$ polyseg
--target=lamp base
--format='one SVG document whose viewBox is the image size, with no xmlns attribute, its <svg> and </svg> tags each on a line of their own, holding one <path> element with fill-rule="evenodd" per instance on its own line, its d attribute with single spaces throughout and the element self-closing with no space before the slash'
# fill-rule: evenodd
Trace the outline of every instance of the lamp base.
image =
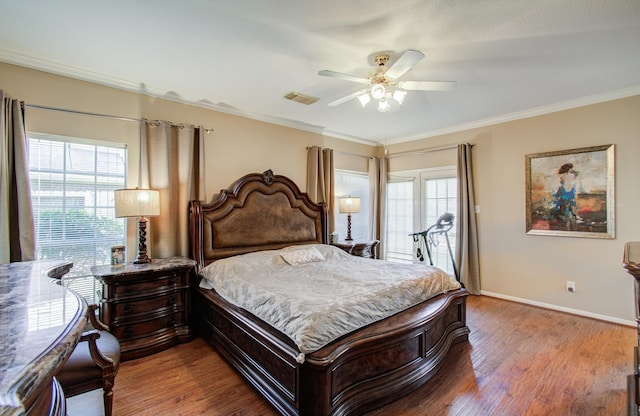
<svg viewBox="0 0 640 416">
<path fill-rule="evenodd" d="M 345 241 L 351 241 L 353 240 L 351 234 L 351 215 L 352 214 L 348 213 L 347 218 L 347 237 L 346 235 Z"/>
<path fill-rule="evenodd" d="M 152 260 L 148 257 L 144 258 L 135 258 L 137 259 L 133 261 L 133 264 L 143 264 L 150 263 Z"/>
<path fill-rule="evenodd" d="M 142 215 L 138 220 L 138 248 L 136 260 L 133 261 L 134 264 L 143 264 L 151 262 L 151 258 L 147 255 L 146 234 L 147 222 L 149 221 Z"/>
</svg>

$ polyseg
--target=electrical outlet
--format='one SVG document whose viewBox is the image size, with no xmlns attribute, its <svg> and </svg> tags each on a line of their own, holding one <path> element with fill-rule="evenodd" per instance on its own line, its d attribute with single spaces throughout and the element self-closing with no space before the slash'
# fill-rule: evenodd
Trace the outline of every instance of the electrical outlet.
<svg viewBox="0 0 640 416">
<path fill-rule="evenodd" d="M 567 281 L 566 284 L 567 291 L 574 293 L 576 292 L 576 286 L 575 282 L 571 281 Z"/>
</svg>

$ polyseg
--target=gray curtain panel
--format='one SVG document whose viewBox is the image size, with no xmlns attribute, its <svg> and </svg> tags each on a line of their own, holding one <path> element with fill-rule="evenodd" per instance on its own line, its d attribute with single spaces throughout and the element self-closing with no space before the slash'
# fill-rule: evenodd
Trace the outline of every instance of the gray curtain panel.
<svg viewBox="0 0 640 416">
<path fill-rule="evenodd" d="M 385 240 L 386 234 L 386 190 L 388 179 L 388 169 L 389 161 L 387 157 L 380 158 L 369 158 L 370 203 L 372 210 L 370 220 L 371 239 L 378 239 L 380 243 L 377 248 L 377 258 L 382 259 L 386 259 L 385 250 L 386 244 Z"/>
<path fill-rule="evenodd" d="M 457 199 L 458 203 L 456 229 L 457 240 L 455 257 L 459 276 L 469 292 L 473 294 L 481 294 L 480 278 L 479 257 L 477 224 L 475 214 L 475 206 L 472 158 L 472 144 L 459 144 L 458 149 L 457 176 L 458 182 Z"/>
<path fill-rule="evenodd" d="M 335 232 L 334 205 L 334 158 L 332 149 L 324 149 L 317 146 L 308 147 L 307 164 L 307 188 L 306 192 L 309 196 L 311 200 L 317 203 L 326 203 L 329 215 L 329 233 Z"/>
<path fill-rule="evenodd" d="M 0 187 L 0 263 L 35 260 L 35 230 L 30 188 L 28 168 L 27 139 L 25 120 L 24 103 L 16 99 L 12 99 L 0 91 Z"/>
<path fill-rule="evenodd" d="M 158 190 L 160 198 L 160 215 L 149 219 L 150 228 L 148 237 L 150 258 L 164 258 L 174 256 L 189 256 L 189 240 L 188 205 L 190 200 L 204 200 L 204 166 L 202 162 L 204 147 L 204 128 L 184 124 L 178 125 L 165 121 L 156 121 L 142 120 L 141 126 L 140 177 L 140 188 Z"/>
</svg>

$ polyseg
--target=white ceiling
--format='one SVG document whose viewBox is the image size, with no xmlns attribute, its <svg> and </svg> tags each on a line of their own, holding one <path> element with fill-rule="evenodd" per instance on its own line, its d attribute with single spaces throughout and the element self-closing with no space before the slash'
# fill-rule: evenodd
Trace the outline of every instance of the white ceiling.
<svg viewBox="0 0 640 416">
<path fill-rule="evenodd" d="M 640 0 L 298 0 L 19 0 L 0 0 L 0 61 L 12 63 L 266 121 L 353 140 L 388 144 L 608 99 L 640 94 Z M 403 76 L 402 80 L 458 81 L 455 90 L 443 92 L 409 92 L 404 105 L 380 114 L 371 103 L 364 110 L 356 99 L 332 108 L 327 103 L 363 88 L 361 84 L 318 76 L 318 71 L 325 69 L 366 78 L 376 51 L 391 51 L 392 59 L 408 49 L 421 50 L 427 56 Z M 320 98 L 318 102 L 309 106 L 285 100 L 283 96 L 292 91 Z M 73 110 L 83 110 L 81 103 Z"/>
</svg>

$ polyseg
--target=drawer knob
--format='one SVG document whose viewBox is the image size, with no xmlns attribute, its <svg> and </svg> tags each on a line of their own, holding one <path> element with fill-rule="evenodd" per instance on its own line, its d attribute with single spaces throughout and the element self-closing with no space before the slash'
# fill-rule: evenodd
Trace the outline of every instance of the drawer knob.
<svg viewBox="0 0 640 416">
<path fill-rule="evenodd" d="M 124 312 L 125 314 L 129 314 L 133 312 L 134 308 L 135 307 L 131 304 L 126 304 L 124 308 Z"/>
<path fill-rule="evenodd" d="M 176 322 L 175 316 L 170 316 L 168 320 L 167 325 L 169 327 L 175 326 Z"/>
<path fill-rule="evenodd" d="M 128 327 L 127 326 L 123 332 L 123 336 L 124 338 L 128 338 L 132 336 L 133 334 L 133 328 L 129 326 Z"/>
<path fill-rule="evenodd" d="M 174 296 L 170 296 L 167 300 L 167 305 L 169 306 L 174 305 L 176 300 Z"/>
</svg>

